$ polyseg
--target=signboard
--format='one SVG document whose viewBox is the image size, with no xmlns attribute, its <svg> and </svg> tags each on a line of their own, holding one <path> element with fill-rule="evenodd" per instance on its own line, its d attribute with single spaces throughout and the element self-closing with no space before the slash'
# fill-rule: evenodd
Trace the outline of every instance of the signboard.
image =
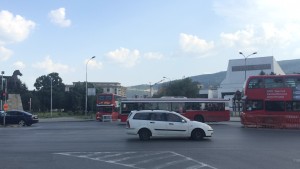
<svg viewBox="0 0 300 169">
<path fill-rule="evenodd" d="M 88 94 L 87 92 L 88 96 L 95 96 L 96 94 L 96 89 L 94 88 L 88 88 Z"/>
<path fill-rule="evenodd" d="M 270 89 L 266 90 L 266 100 L 275 100 L 273 101 L 278 100 L 278 101 L 285 100 L 291 100 L 292 94 L 292 90 L 290 89 Z"/>
<path fill-rule="evenodd" d="M 256 65 L 250 65 L 236 66 L 232 66 L 232 72 L 239 71 L 244 71 L 248 70 L 246 71 L 257 70 L 267 70 L 271 69 L 271 64 L 258 64 Z"/>
</svg>

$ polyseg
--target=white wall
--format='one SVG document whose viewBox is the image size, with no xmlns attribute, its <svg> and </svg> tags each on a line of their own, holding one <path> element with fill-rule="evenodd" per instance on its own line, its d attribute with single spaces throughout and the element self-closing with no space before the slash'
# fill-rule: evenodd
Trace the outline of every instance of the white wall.
<svg viewBox="0 0 300 169">
<path fill-rule="evenodd" d="M 234 91 L 238 90 L 242 91 L 245 81 L 245 67 L 246 69 L 246 79 L 250 76 L 254 76 L 259 75 L 260 72 L 263 71 L 267 74 L 269 74 L 272 72 L 283 75 L 285 74 L 273 56 L 267 56 L 269 57 L 265 57 L 247 58 L 246 63 L 246 68 L 245 65 L 245 58 L 241 59 L 229 60 L 227 71 L 225 79 L 221 82 L 220 86 L 218 89 L 218 97 L 221 98 L 223 93 L 236 92 Z"/>
</svg>

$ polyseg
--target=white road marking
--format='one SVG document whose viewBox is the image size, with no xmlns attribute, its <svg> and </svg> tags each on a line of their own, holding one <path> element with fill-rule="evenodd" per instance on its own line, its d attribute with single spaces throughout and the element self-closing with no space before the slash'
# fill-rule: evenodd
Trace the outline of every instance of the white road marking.
<svg viewBox="0 0 300 169">
<path fill-rule="evenodd" d="M 177 166 L 181 165 L 186 166 L 185 169 L 199 169 L 203 168 L 218 169 L 202 162 L 197 161 L 189 157 L 170 151 L 150 152 L 143 151 L 141 152 L 69 152 L 53 153 L 55 154 L 74 157 L 85 158 L 97 161 L 100 161 L 108 163 L 136 169 L 162 169 L 169 168 L 176 165 Z"/>
<path fill-rule="evenodd" d="M 293 159 L 294 162 L 296 162 L 300 163 L 300 159 Z"/>
</svg>

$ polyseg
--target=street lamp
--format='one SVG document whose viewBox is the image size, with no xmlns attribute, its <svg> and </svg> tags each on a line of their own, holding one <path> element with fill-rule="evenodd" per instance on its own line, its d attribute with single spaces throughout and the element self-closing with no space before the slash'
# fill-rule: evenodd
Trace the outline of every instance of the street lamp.
<svg viewBox="0 0 300 169">
<path fill-rule="evenodd" d="M 163 79 L 168 79 L 170 84 L 171 80 L 171 79 L 167 77 L 164 76 Z"/>
<path fill-rule="evenodd" d="M 96 57 L 94 56 L 92 57 L 87 61 L 86 66 L 86 93 L 85 106 L 85 116 L 87 116 L 87 97 L 88 93 L 87 88 L 87 66 L 90 60 L 94 59 Z"/>
<path fill-rule="evenodd" d="M 164 81 L 166 79 L 163 79 L 157 82 L 152 85 L 151 86 L 151 82 L 149 82 L 150 84 L 150 97 L 152 97 L 152 90 L 153 86 L 154 86 Z"/>
<path fill-rule="evenodd" d="M 246 61 L 249 56 L 257 54 L 257 52 L 253 52 L 252 54 L 246 56 L 241 52 L 238 53 L 241 55 L 243 55 L 244 59 L 244 73 L 245 71 L 244 76 L 244 80 L 246 80 L 246 72 L 247 70 L 246 65 Z"/>
</svg>

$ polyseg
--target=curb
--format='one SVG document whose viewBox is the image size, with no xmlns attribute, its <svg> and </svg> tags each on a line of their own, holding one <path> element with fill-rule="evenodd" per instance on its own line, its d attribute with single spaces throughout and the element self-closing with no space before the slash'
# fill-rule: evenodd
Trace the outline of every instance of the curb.
<svg viewBox="0 0 300 169">
<path fill-rule="evenodd" d="M 95 119 L 87 119 L 71 118 L 47 118 L 45 119 L 39 119 L 39 123 L 44 123 L 59 122 L 76 122 L 91 121 L 95 121 Z"/>
</svg>

